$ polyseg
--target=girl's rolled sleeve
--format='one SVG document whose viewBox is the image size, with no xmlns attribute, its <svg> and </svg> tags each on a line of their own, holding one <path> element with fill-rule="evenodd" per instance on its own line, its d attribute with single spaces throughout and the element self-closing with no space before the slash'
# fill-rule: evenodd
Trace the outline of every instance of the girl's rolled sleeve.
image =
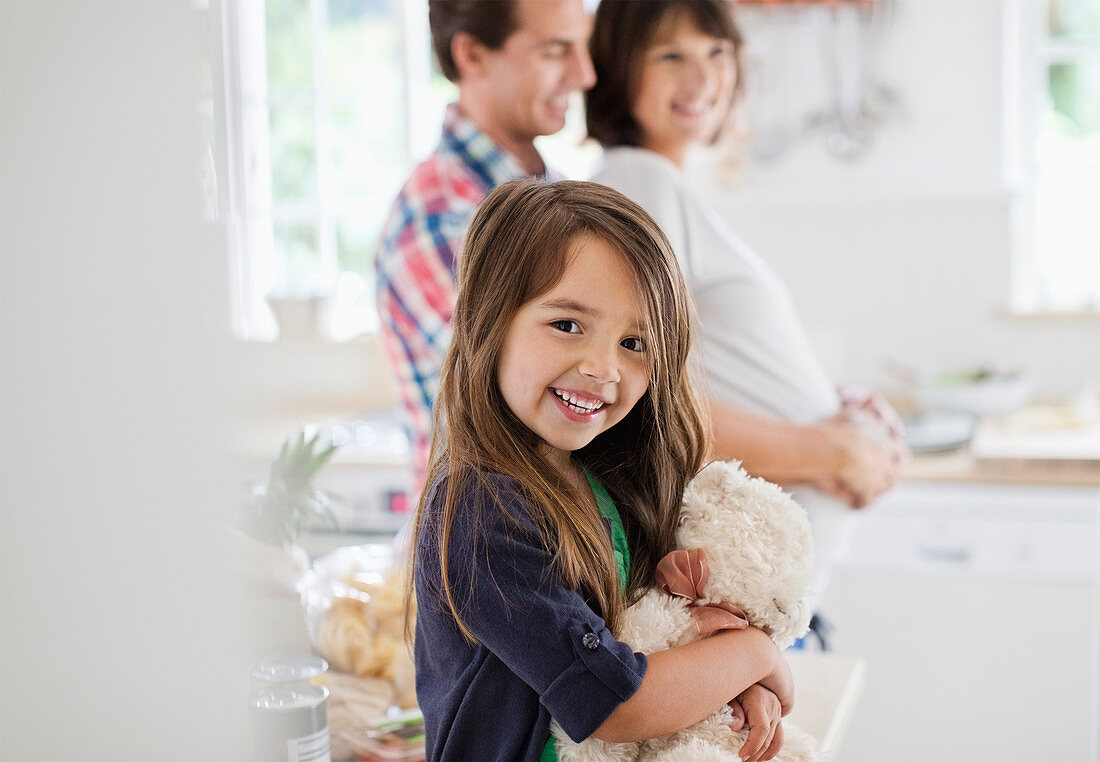
<svg viewBox="0 0 1100 762">
<path fill-rule="evenodd" d="M 640 686 L 646 669 L 646 657 L 613 637 L 601 620 L 598 629 L 579 624 L 569 633 L 575 650 L 575 658 L 541 694 L 541 702 L 573 741 L 580 741 L 591 735 L 623 701 L 628 700 Z"/>
</svg>

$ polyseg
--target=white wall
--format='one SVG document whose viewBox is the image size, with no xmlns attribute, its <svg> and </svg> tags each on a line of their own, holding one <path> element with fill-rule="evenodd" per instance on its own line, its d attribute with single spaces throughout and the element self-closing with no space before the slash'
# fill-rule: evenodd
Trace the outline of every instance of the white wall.
<svg viewBox="0 0 1100 762">
<path fill-rule="evenodd" d="M 227 265 L 223 246 L 201 221 L 197 166 L 198 21 L 193 2 L 27 2 L 4 0 L 0 44 L 2 271 L 2 481 L 0 668 L 0 757 L 13 760 L 154 760 L 242 759 L 239 742 L 248 685 L 239 657 L 231 587 L 216 529 L 228 510 L 220 489 L 230 412 L 239 388 L 227 375 Z"/>
<path fill-rule="evenodd" d="M 746 166 L 735 187 L 715 190 L 716 203 L 728 220 L 783 276 L 830 369 L 839 379 L 890 386 L 882 370 L 886 358 L 935 369 L 970 367 L 987 361 L 1003 369 L 1024 367 L 1035 376 L 1038 396 L 1064 395 L 1100 381 L 1100 318 L 1021 318 L 1009 316 L 1012 187 L 1008 186 L 1004 164 L 1002 21 L 1010 6 L 1006 0 L 900 0 L 882 56 L 882 80 L 897 93 L 902 108 L 877 134 L 874 148 L 857 162 L 845 163 L 828 156 L 819 138 L 801 142 L 772 163 Z"/>
</svg>

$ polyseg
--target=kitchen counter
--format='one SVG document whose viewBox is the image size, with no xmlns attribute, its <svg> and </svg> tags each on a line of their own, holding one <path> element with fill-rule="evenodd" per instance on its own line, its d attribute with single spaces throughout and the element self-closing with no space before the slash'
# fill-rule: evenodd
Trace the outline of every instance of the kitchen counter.
<svg viewBox="0 0 1100 762">
<path fill-rule="evenodd" d="M 976 420 L 961 414 L 934 413 L 912 419 L 908 433 L 913 440 L 926 446 L 935 444 L 937 437 L 949 446 L 964 435 L 960 449 L 914 456 L 906 465 L 904 476 L 907 481 L 928 482 L 961 482 L 999 484 L 1025 484 L 1059 486 L 1100 487 L 1100 414 L 1095 400 L 1083 397 L 1072 404 L 1033 404 L 1009 414 L 984 416 Z"/>
<path fill-rule="evenodd" d="M 1034 471 L 984 470 L 965 453 L 938 456 L 925 473 L 934 480 L 908 479 L 860 514 L 847 553 L 835 570 L 820 609 L 834 626 L 830 642 L 838 654 L 859 655 L 867 664 L 865 692 L 847 733 L 841 758 L 846 762 L 938 762 L 1054 760 L 1100 760 L 1100 658 L 1100 621 L 1095 617 L 1100 593 L 1100 492 L 1095 485 L 1073 486 L 1063 473 L 1038 472 L 1055 483 L 1036 483 Z M 1027 728 L 1057 727 L 1054 734 L 1020 732 L 1020 696 L 1043 696 L 1026 707 Z M 928 739 L 914 739 L 914 728 L 936 728 Z"/>
<path fill-rule="evenodd" d="M 1078 460 L 996 459 L 976 458 L 967 448 L 947 453 L 914 455 L 905 465 L 902 480 L 920 482 L 951 482 L 1005 484 L 1025 484 L 1100 487 L 1100 460 Z"/>
<path fill-rule="evenodd" d="M 863 658 L 811 652 L 786 652 L 785 656 L 793 673 L 796 695 L 795 708 L 785 721 L 800 728 L 814 737 L 818 743 L 818 762 L 833 762 L 837 759 L 845 735 L 853 717 L 864 687 L 865 665 Z"/>
</svg>

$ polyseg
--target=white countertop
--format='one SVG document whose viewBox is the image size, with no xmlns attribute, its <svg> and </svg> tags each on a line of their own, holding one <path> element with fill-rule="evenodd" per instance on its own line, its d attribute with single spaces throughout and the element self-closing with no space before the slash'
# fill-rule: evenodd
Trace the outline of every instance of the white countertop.
<svg viewBox="0 0 1100 762">
<path fill-rule="evenodd" d="M 837 759 L 842 743 L 863 691 L 865 676 L 865 663 L 862 658 L 815 652 L 791 652 L 784 653 L 793 674 L 795 685 L 795 708 L 785 721 L 797 726 L 817 739 L 819 751 L 818 762 L 832 762 Z"/>
</svg>

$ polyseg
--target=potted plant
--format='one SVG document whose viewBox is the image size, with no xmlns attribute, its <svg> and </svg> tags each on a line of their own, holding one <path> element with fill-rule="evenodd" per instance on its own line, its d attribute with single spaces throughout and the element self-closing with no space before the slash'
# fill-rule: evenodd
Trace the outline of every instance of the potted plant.
<svg viewBox="0 0 1100 762">
<path fill-rule="evenodd" d="M 255 643 L 263 653 L 309 653 L 310 638 L 301 597 L 303 583 L 311 566 L 310 556 L 298 543 L 302 530 L 316 527 L 339 528 L 339 523 L 331 508 L 332 498 L 314 485 L 315 476 L 334 454 L 337 445 L 321 445 L 318 433 L 307 439 L 303 430 L 283 443 L 271 466 L 266 484 L 258 485 L 242 508 L 235 526 L 245 595 Z"/>
<path fill-rule="evenodd" d="M 315 487 L 312 482 L 318 471 L 330 460 L 338 445 L 319 446 L 319 433 L 306 440 L 304 431 L 299 431 L 296 437 L 288 438 L 282 445 L 278 455 L 272 463 L 267 483 L 254 490 L 252 499 L 244 508 L 237 526 L 242 531 L 256 539 L 275 545 L 295 545 L 303 528 L 310 528 L 324 525 L 334 529 L 339 529 L 339 523 L 331 508 L 331 498 L 328 493 Z"/>
</svg>

